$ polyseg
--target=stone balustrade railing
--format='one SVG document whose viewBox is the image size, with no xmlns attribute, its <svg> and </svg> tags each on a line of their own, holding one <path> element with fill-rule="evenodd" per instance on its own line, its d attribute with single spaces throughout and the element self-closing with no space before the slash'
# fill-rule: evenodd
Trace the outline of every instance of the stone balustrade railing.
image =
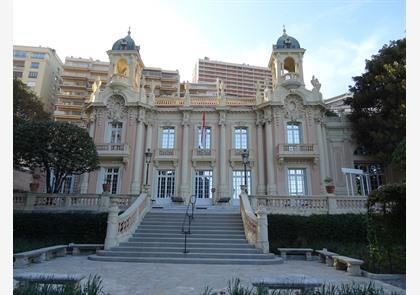
<svg viewBox="0 0 420 295">
<path fill-rule="evenodd" d="M 249 201 L 248 194 L 244 190 L 246 186 L 241 186 L 240 203 L 240 210 L 244 228 L 246 238 L 249 244 L 253 245 L 257 248 L 261 249 L 265 253 L 269 252 L 268 232 L 267 225 L 268 227 L 267 215 L 265 209 L 260 210 L 255 213 Z"/>
<path fill-rule="evenodd" d="M 34 211 L 38 212 L 61 211 L 59 212 L 68 211 L 92 211 L 107 212 L 110 204 L 110 194 L 57 194 L 35 193 L 26 192 L 24 193 L 13 193 L 13 207 L 15 211 L 30 212 Z M 126 194 L 118 195 L 119 205 L 121 209 L 127 208 L 134 202 L 138 195 Z"/>
<path fill-rule="evenodd" d="M 206 96 L 202 97 L 198 96 L 190 96 L 190 105 L 207 106 L 215 106 L 220 104 L 220 98 L 216 97 L 210 97 Z M 184 106 L 184 98 L 168 97 L 155 97 L 155 106 Z M 230 97 L 226 99 L 226 105 L 231 106 L 251 105 L 255 105 L 256 101 L 254 97 Z"/>
<path fill-rule="evenodd" d="M 122 202 L 119 200 L 119 196 L 111 196 L 111 204 L 109 209 L 106 238 L 105 240 L 104 249 L 107 250 L 113 247 L 117 246 L 122 242 L 126 241 L 134 232 L 139 224 L 143 219 L 146 213 L 150 210 L 151 206 L 150 196 L 146 193 L 141 193 L 139 197 L 136 200 L 125 212 L 118 216 L 119 209 L 120 211 L 119 204 Z"/>
<path fill-rule="evenodd" d="M 323 214 L 340 214 L 353 213 L 358 214 L 367 212 L 367 197 L 357 196 L 358 197 L 348 196 L 327 195 L 317 196 L 280 196 L 253 195 L 255 196 L 250 196 L 252 207 L 255 211 L 258 208 L 265 208 L 268 214 L 281 214 L 300 215 Z"/>
</svg>

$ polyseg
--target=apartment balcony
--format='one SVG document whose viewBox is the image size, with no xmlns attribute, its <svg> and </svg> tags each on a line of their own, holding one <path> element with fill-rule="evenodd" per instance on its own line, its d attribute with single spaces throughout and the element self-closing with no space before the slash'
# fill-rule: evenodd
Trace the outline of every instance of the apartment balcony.
<svg viewBox="0 0 420 295">
<path fill-rule="evenodd" d="M 279 144 L 277 150 L 277 156 L 279 164 L 281 164 L 286 161 L 291 160 L 310 160 L 315 163 L 319 160 L 319 155 L 318 146 L 315 144 Z"/>
<path fill-rule="evenodd" d="M 110 88 L 115 89 L 122 89 L 128 87 L 129 87 L 129 81 L 127 77 L 119 74 L 115 74 L 111 76 L 109 84 Z"/>
<path fill-rule="evenodd" d="M 130 153 L 130 146 L 127 144 L 108 143 L 105 143 L 101 144 L 96 144 L 96 148 L 100 159 L 113 160 L 122 160 L 125 164 L 126 162 L 127 164 Z"/>
<path fill-rule="evenodd" d="M 154 155 L 154 162 L 157 167 L 160 163 L 171 163 L 175 168 L 178 164 L 179 154 L 177 149 L 167 148 L 159 148 L 155 150 Z"/>
<path fill-rule="evenodd" d="M 195 148 L 193 149 L 192 158 L 192 162 L 194 167 L 200 162 L 209 162 L 212 167 L 215 165 L 216 159 L 216 150 L 214 149 L 207 149 Z"/>
<path fill-rule="evenodd" d="M 230 149 L 229 152 L 229 160 L 231 167 L 234 167 L 238 165 L 242 165 L 243 167 L 242 154 L 244 150 L 245 149 Z M 254 163 L 255 160 L 254 155 L 254 150 L 252 149 L 248 149 L 249 155 L 249 165 L 252 167 Z"/>
<path fill-rule="evenodd" d="M 301 80 L 300 75 L 296 73 L 292 72 L 291 73 L 287 73 L 281 76 L 279 81 L 280 85 L 288 89 L 295 89 L 301 86 L 303 83 Z"/>
<path fill-rule="evenodd" d="M 59 85 L 62 87 L 64 86 L 65 87 L 72 87 L 81 89 L 85 89 L 89 86 L 85 83 L 82 84 L 70 82 L 63 82 Z"/>
</svg>

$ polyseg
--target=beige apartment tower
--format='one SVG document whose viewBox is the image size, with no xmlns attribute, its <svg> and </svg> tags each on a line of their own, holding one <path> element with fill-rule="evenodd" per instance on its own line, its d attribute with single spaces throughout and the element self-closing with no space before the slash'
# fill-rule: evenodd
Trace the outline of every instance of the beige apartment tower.
<svg viewBox="0 0 420 295">
<path fill-rule="evenodd" d="M 267 83 L 270 89 L 272 84 L 272 75 L 270 69 L 264 67 L 254 66 L 246 64 L 240 64 L 218 61 L 210 60 L 207 56 L 203 59 L 199 59 L 195 66 L 193 76 L 193 82 L 216 82 L 216 79 L 223 80 L 226 85 L 226 95 L 230 96 L 245 97 L 255 97 L 257 90 L 257 83 L 260 83 L 260 88 L 265 88 L 263 83 Z"/>
<path fill-rule="evenodd" d="M 39 47 L 14 45 L 13 48 L 13 77 L 21 79 L 40 99 L 44 104 L 45 110 L 51 113 L 53 112 L 56 101 L 61 79 L 60 77 L 63 67 L 62 63 L 55 50 L 47 47 Z"/>
</svg>

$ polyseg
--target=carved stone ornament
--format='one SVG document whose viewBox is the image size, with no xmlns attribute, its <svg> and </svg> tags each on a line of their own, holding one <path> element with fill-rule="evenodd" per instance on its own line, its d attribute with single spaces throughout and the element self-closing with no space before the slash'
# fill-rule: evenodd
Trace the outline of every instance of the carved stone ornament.
<svg viewBox="0 0 420 295">
<path fill-rule="evenodd" d="M 219 115 L 219 125 L 225 125 L 226 123 L 226 113 L 224 112 L 220 112 Z"/>
<path fill-rule="evenodd" d="M 145 109 L 141 109 L 138 111 L 138 115 L 137 120 L 139 122 L 145 122 L 146 118 L 146 113 Z"/>
<path fill-rule="evenodd" d="M 122 121 L 123 119 L 127 113 L 127 109 L 125 106 L 123 97 L 119 95 L 112 95 L 108 100 L 107 104 L 108 118 L 113 121 Z"/>
<path fill-rule="evenodd" d="M 190 113 L 188 112 L 184 112 L 183 114 L 182 125 L 189 125 L 190 123 Z"/>
<path fill-rule="evenodd" d="M 291 120 L 295 120 L 299 119 L 303 117 L 305 112 L 303 104 L 301 98 L 296 95 L 290 95 L 286 98 L 285 105 L 285 110 L 286 112 L 285 116 L 286 118 Z"/>
</svg>

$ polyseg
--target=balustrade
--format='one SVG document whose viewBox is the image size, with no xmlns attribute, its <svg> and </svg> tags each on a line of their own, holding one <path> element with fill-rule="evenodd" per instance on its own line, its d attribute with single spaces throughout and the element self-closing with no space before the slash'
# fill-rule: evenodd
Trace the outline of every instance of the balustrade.
<svg viewBox="0 0 420 295">
<path fill-rule="evenodd" d="M 110 195 L 104 194 L 57 194 L 35 193 L 31 193 L 14 193 L 13 198 L 13 209 L 19 211 L 72 211 L 76 210 L 85 211 L 108 211 L 109 201 L 106 199 L 109 199 Z M 134 201 L 138 195 L 123 194 L 119 195 L 119 206 L 123 209 L 128 208 Z"/>
<path fill-rule="evenodd" d="M 367 212 L 367 197 L 328 196 L 330 195 L 320 196 L 268 196 L 257 195 L 255 196 L 250 196 L 254 211 L 255 209 L 262 207 L 266 208 L 268 213 L 275 214 L 294 214 L 299 215 L 322 214 L 334 214 L 357 213 L 363 213 Z"/>
</svg>

